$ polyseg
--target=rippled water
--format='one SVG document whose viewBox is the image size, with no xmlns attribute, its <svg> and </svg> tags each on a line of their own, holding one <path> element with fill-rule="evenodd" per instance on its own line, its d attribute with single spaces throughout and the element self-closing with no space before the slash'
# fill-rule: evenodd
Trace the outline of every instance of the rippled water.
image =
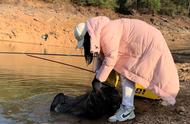
<svg viewBox="0 0 190 124">
<path fill-rule="evenodd" d="M 0 55 L 0 124 L 36 124 L 40 123 L 49 124 L 64 124 L 81 123 L 81 121 L 74 117 L 67 117 L 70 115 L 51 114 L 49 111 L 49 107 L 55 94 L 61 92 L 72 95 L 77 95 L 81 94 L 90 89 L 90 82 L 92 79 L 94 74 L 89 72 L 78 69 L 60 64 L 38 59 L 34 58 L 24 55 Z M 92 66 L 87 67 L 83 58 L 77 57 L 66 57 L 44 56 L 40 56 L 56 61 L 68 63 L 77 66 L 92 70 Z M 88 121 L 84 122 L 88 124 Z"/>
</svg>

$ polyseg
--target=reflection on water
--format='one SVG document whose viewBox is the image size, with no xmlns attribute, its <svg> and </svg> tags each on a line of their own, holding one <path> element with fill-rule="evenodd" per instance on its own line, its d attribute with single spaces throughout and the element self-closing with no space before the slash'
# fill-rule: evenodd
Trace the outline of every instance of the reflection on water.
<svg viewBox="0 0 190 124">
<path fill-rule="evenodd" d="M 70 67 L 55 63 L 41 60 L 34 58 L 29 57 L 25 55 L 0 55 L 0 108 L 0 124 L 28 124 L 49 123 L 53 124 L 66 123 L 75 123 L 82 120 L 75 119 L 72 117 L 66 117 L 69 115 L 54 115 L 49 112 L 49 107 L 53 98 L 56 93 L 63 92 L 66 94 L 77 95 L 83 93 L 90 88 L 90 82 L 94 74 L 89 72 Z M 67 57 L 43 56 L 43 57 L 54 60 L 71 64 L 92 70 L 92 66 L 87 68 L 83 58 L 75 57 Z"/>
</svg>

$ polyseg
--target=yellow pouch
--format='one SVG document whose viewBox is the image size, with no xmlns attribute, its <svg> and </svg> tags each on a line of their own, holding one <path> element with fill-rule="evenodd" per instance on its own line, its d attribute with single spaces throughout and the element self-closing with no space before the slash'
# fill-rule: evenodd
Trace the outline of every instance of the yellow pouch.
<svg viewBox="0 0 190 124">
<path fill-rule="evenodd" d="M 151 90 L 148 90 L 144 88 L 140 85 L 136 83 L 136 84 L 135 88 L 136 86 L 135 94 L 137 96 L 139 96 L 152 99 L 160 99 L 159 96 L 158 96 L 150 91 Z"/>
<path fill-rule="evenodd" d="M 144 88 L 137 83 L 136 83 L 135 87 L 136 87 L 135 91 L 135 95 L 138 96 L 151 99 L 160 99 L 159 96 L 158 96 L 150 91 L 151 90 L 148 90 Z M 106 84 L 107 82 L 109 86 L 110 85 L 114 87 L 118 88 L 119 82 L 119 77 L 118 73 L 113 70 L 110 74 L 107 80 L 106 79 Z"/>
</svg>

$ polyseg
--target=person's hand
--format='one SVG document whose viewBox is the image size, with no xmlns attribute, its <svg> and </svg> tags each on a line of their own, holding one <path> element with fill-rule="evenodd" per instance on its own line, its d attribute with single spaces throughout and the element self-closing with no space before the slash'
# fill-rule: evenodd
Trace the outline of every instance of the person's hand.
<svg viewBox="0 0 190 124">
<path fill-rule="evenodd" d="M 92 82 L 92 86 L 94 91 L 97 92 L 101 92 L 101 88 L 103 87 L 102 83 L 98 80 L 96 78 L 96 76 Z"/>
</svg>

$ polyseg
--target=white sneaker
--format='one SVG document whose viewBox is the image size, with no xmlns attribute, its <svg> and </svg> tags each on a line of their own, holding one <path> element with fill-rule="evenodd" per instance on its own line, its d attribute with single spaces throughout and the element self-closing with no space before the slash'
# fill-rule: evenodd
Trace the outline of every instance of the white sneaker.
<svg viewBox="0 0 190 124">
<path fill-rule="evenodd" d="M 130 108 L 127 108 L 123 105 L 121 105 L 119 109 L 117 111 L 113 116 L 109 117 L 108 121 L 110 122 L 114 122 L 121 121 L 119 122 L 123 121 L 130 120 L 135 118 L 134 109 L 134 107 Z"/>
</svg>

